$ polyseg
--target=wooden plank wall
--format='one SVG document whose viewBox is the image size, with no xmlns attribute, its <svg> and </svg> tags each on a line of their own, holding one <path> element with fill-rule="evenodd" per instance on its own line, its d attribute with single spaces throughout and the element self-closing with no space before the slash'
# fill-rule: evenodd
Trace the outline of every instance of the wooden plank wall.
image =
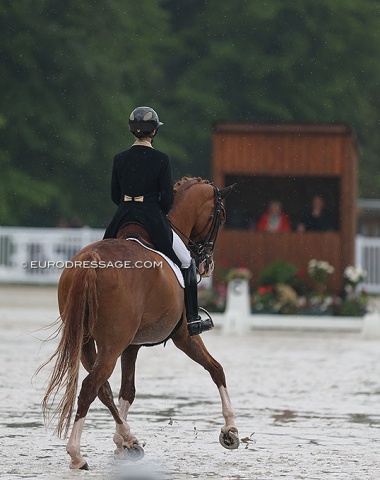
<svg viewBox="0 0 380 480">
<path fill-rule="evenodd" d="M 222 265 L 226 264 L 232 266 L 238 265 L 240 262 L 249 267 L 253 274 L 253 284 L 257 281 L 258 273 L 264 266 L 277 259 L 287 261 L 295 265 L 306 274 L 308 261 L 314 258 L 321 260 L 326 260 L 335 267 L 335 273 L 330 277 L 329 286 L 333 291 L 339 292 L 342 288 L 341 275 L 342 271 L 345 267 L 340 240 L 340 235 L 335 232 L 322 233 L 308 232 L 303 234 L 293 233 L 252 232 L 241 230 L 223 230 L 219 236 L 215 253 L 216 275 L 218 281 L 222 269 Z"/>
<path fill-rule="evenodd" d="M 262 135 L 253 134 L 249 137 L 242 135 L 217 133 L 214 138 L 214 164 L 213 175 L 216 180 L 222 180 L 219 175 L 229 173 L 267 175 L 310 175 L 321 176 L 325 175 L 336 176 L 341 174 L 344 155 L 344 138 L 336 136 L 332 139 L 321 136 L 310 136 L 302 137 L 293 134 L 289 135 L 280 134 Z"/>
</svg>

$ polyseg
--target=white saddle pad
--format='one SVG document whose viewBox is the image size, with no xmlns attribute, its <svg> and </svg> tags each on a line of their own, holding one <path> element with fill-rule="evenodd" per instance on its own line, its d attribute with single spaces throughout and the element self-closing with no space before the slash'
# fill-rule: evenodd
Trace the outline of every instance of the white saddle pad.
<svg viewBox="0 0 380 480">
<path fill-rule="evenodd" d="M 138 243 L 146 249 L 151 251 L 162 257 L 169 265 L 172 269 L 179 283 L 182 288 L 185 288 L 184 279 L 181 271 L 179 267 L 169 258 L 164 254 L 163 253 L 153 249 L 149 248 L 136 238 L 126 238 L 126 240 L 130 241 L 134 241 Z"/>
</svg>

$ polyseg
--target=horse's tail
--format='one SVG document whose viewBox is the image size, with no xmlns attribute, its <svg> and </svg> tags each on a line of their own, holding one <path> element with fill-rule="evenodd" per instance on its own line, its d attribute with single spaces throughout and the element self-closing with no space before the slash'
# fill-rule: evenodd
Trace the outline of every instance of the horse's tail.
<svg viewBox="0 0 380 480">
<path fill-rule="evenodd" d="M 61 316 L 62 323 L 60 327 L 61 335 L 61 340 L 54 354 L 39 368 L 37 372 L 55 358 L 55 363 L 42 404 L 43 415 L 46 422 L 49 416 L 48 412 L 58 392 L 65 387 L 65 392 L 53 413 L 52 419 L 59 417 L 56 432 L 59 437 L 66 437 L 69 429 L 73 412 L 78 384 L 79 370 L 83 343 L 89 340 L 97 317 L 98 304 L 96 283 L 97 275 L 96 268 L 82 268 L 73 268 L 70 273 L 72 277 L 68 295 Z M 99 255 L 95 252 L 88 252 L 75 259 L 80 262 L 94 262 L 87 264 L 95 266 L 101 260 Z"/>
</svg>

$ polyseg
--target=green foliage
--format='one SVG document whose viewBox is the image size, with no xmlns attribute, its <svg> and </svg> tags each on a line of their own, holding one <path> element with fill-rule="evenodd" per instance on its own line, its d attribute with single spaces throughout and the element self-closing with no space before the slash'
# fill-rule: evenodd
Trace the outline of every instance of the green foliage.
<svg viewBox="0 0 380 480">
<path fill-rule="evenodd" d="M 164 76 L 160 63 L 164 57 L 168 38 L 164 13 L 157 3 L 139 5 L 137 11 L 132 4 L 117 0 L 104 4 L 98 1 L 64 2 L 54 1 L 39 3 L 38 7 L 32 2 L 3 2 L 0 19 L 0 38 L 3 49 L 0 83 L 2 94 L 0 110 L 0 125 L 4 148 L 2 162 L 9 171 L 1 183 L 0 192 L 3 204 L 0 211 L 2 223 L 19 223 L 41 225 L 55 225 L 61 216 L 79 216 L 86 222 L 95 226 L 105 224 L 113 210 L 112 203 L 105 201 L 109 196 L 110 176 L 113 154 L 125 148 L 128 112 L 150 92 L 152 102 L 156 95 Z M 128 133 L 127 146 L 133 141 Z M 20 196 L 20 186 L 25 190 Z M 17 208 L 8 207 L 13 202 Z"/>
<path fill-rule="evenodd" d="M 193 0 L 156 0 L 135 4 L 124 0 L 67 2 L 55 0 L 40 2 L 3 0 L 0 11 L 1 68 L 0 73 L 0 134 L 2 139 L 0 150 L 0 224 L 56 225 L 60 218 L 78 216 L 90 226 L 105 226 L 115 209 L 108 197 L 113 154 L 129 147 L 133 139 L 127 131 L 127 118 L 131 109 L 140 104 L 148 104 L 157 109 L 164 124 L 154 144 L 171 155 L 175 179 L 186 173 L 209 177 L 210 140 L 213 122 L 220 120 L 262 122 L 348 122 L 356 129 L 363 160 L 360 166 L 360 184 L 362 197 L 378 196 L 380 181 L 378 165 L 379 138 L 377 134 L 380 108 L 378 93 L 380 38 L 378 34 L 380 6 L 370 0 L 322 0 L 318 2 L 268 0 L 265 4 L 243 0 L 224 2 Z"/>
<path fill-rule="evenodd" d="M 295 277 L 298 270 L 297 267 L 290 263 L 281 260 L 277 260 L 272 262 L 266 266 L 259 272 L 258 283 L 259 285 L 268 286 L 280 284 L 290 285 L 291 286 L 295 284 L 296 279 Z"/>
<path fill-rule="evenodd" d="M 334 314 L 338 316 L 364 316 L 367 312 L 368 296 L 360 294 L 357 297 L 348 299 L 343 299 L 340 304 L 336 307 Z"/>
</svg>

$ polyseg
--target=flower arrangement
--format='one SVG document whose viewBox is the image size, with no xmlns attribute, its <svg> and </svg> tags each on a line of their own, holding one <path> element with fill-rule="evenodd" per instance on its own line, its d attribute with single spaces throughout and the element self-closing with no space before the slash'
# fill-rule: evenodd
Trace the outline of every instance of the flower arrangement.
<svg viewBox="0 0 380 480">
<path fill-rule="evenodd" d="M 299 285 L 298 276 L 298 269 L 290 263 L 278 260 L 276 260 L 262 269 L 259 273 L 258 278 L 259 286 L 252 296 L 252 305 L 253 311 L 259 312 L 289 314 L 297 313 L 297 299 L 298 295 L 296 290 Z"/>
<path fill-rule="evenodd" d="M 362 316 L 366 313 L 369 297 L 363 290 L 358 291 L 358 286 L 366 276 L 366 272 L 362 268 L 349 266 L 344 270 L 343 277 L 345 288 L 340 295 L 327 292 L 327 284 L 329 276 L 334 272 L 334 267 L 324 260 L 313 259 L 309 261 L 307 274 L 313 280 L 312 284 L 308 281 L 306 271 L 304 275 L 294 264 L 277 260 L 264 267 L 257 275 L 256 286 L 252 293 L 252 313 L 258 313 L 314 315 Z M 225 308 L 228 282 L 238 279 L 252 281 L 252 272 L 242 264 L 236 267 L 228 267 L 224 264 L 223 282 L 211 289 L 199 287 L 199 304 L 212 312 L 223 312 Z"/>
<path fill-rule="evenodd" d="M 209 311 L 214 312 L 223 312 L 225 309 L 226 300 L 227 292 L 227 286 L 223 284 L 219 284 L 214 288 L 206 288 L 200 285 L 198 289 L 198 299 L 199 305 Z"/>
<path fill-rule="evenodd" d="M 253 313 L 265 313 L 288 314 L 295 314 L 299 313 L 298 296 L 296 292 L 291 286 L 284 284 L 278 284 L 274 286 L 259 286 L 252 296 L 252 307 Z"/>
<path fill-rule="evenodd" d="M 233 280 L 245 280 L 250 281 L 252 278 L 252 274 L 250 270 L 246 267 L 245 267 L 243 262 L 240 260 L 235 263 L 234 266 L 229 265 L 225 262 L 222 262 L 223 268 L 222 274 L 222 278 L 223 282 L 227 284 Z"/>
<path fill-rule="evenodd" d="M 359 316 L 366 313 L 369 298 L 366 292 L 362 290 L 358 291 L 357 286 L 366 278 L 367 272 L 360 267 L 356 267 L 349 265 L 351 266 L 346 267 L 343 273 L 343 277 L 345 285 L 343 297 L 342 296 L 337 314 L 340 315 L 350 315 Z"/>
<path fill-rule="evenodd" d="M 334 272 L 334 268 L 327 260 L 313 259 L 308 262 L 307 275 L 303 275 L 297 267 L 287 262 L 276 260 L 265 267 L 258 273 L 257 280 L 258 285 L 252 294 L 252 311 L 258 313 L 271 313 L 288 314 L 361 316 L 366 313 L 369 297 L 364 291 L 357 291 L 357 286 L 365 279 L 366 273 L 362 268 L 348 266 L 344 271 L 343 278 L 345 285 L 345 290 L 339 295 L 328 292 L 327 288 L 329 276 Z M 312 284 L 307 280 L 307 276 L 312 280 Z"/>
<path fill-rule="evenodd" d="M 350 266 L 346 267 L 343 274 L 343 278 L 345 282 L 346 285 L 350 285 L 354 288 L 366 278 L 367 274 L 365 270 L 360 267 L 359 267 Z"/>
<path fill-rule="evenodd" d="M 276 296 L 275 287 L 270 285 L 268 286 L 259 286 L 252 296 L 252 307 L 254 311 L 261 312 L 266 312 L 271 311 L 276 300 Z"/>
<path fill-rule="evenodd" d="M 318 286 L 325 288 L 327 284 L 328 278 L 330 274 L 334 273 L 335 269 L 329 262 L 321 260 L 312 259 L 308 263 L 308 272 L 309 276 L 313 279 Z"/>
<path fill-rule="evenodd" d="M 252 277 L 252 274 L 248 268 L 243 267 L 239 267 L 237 268 L 233 268 L 229 269 L 226 273 L 224 277 L 227 283 L 228 282 L 238 279 L 245 280 L 249 281 Z"/>
<path fill-rule="evenodd" d="M 222 272 L 222 282 L 217 285 L 213 288 L 204 288 L 201 284 L 198 289 L 198 304 L 210 312 L 223 312 L 226 304 L 227 292 L 228 283 L 234 280 L 243 280 L 250 281 L 252 278 L 252 274 L 250 270 L 244 266 L 240 260 L 237 266 L 230 267 L 226 262 L 221 262 L 224 268 Z"/>
</svg>

